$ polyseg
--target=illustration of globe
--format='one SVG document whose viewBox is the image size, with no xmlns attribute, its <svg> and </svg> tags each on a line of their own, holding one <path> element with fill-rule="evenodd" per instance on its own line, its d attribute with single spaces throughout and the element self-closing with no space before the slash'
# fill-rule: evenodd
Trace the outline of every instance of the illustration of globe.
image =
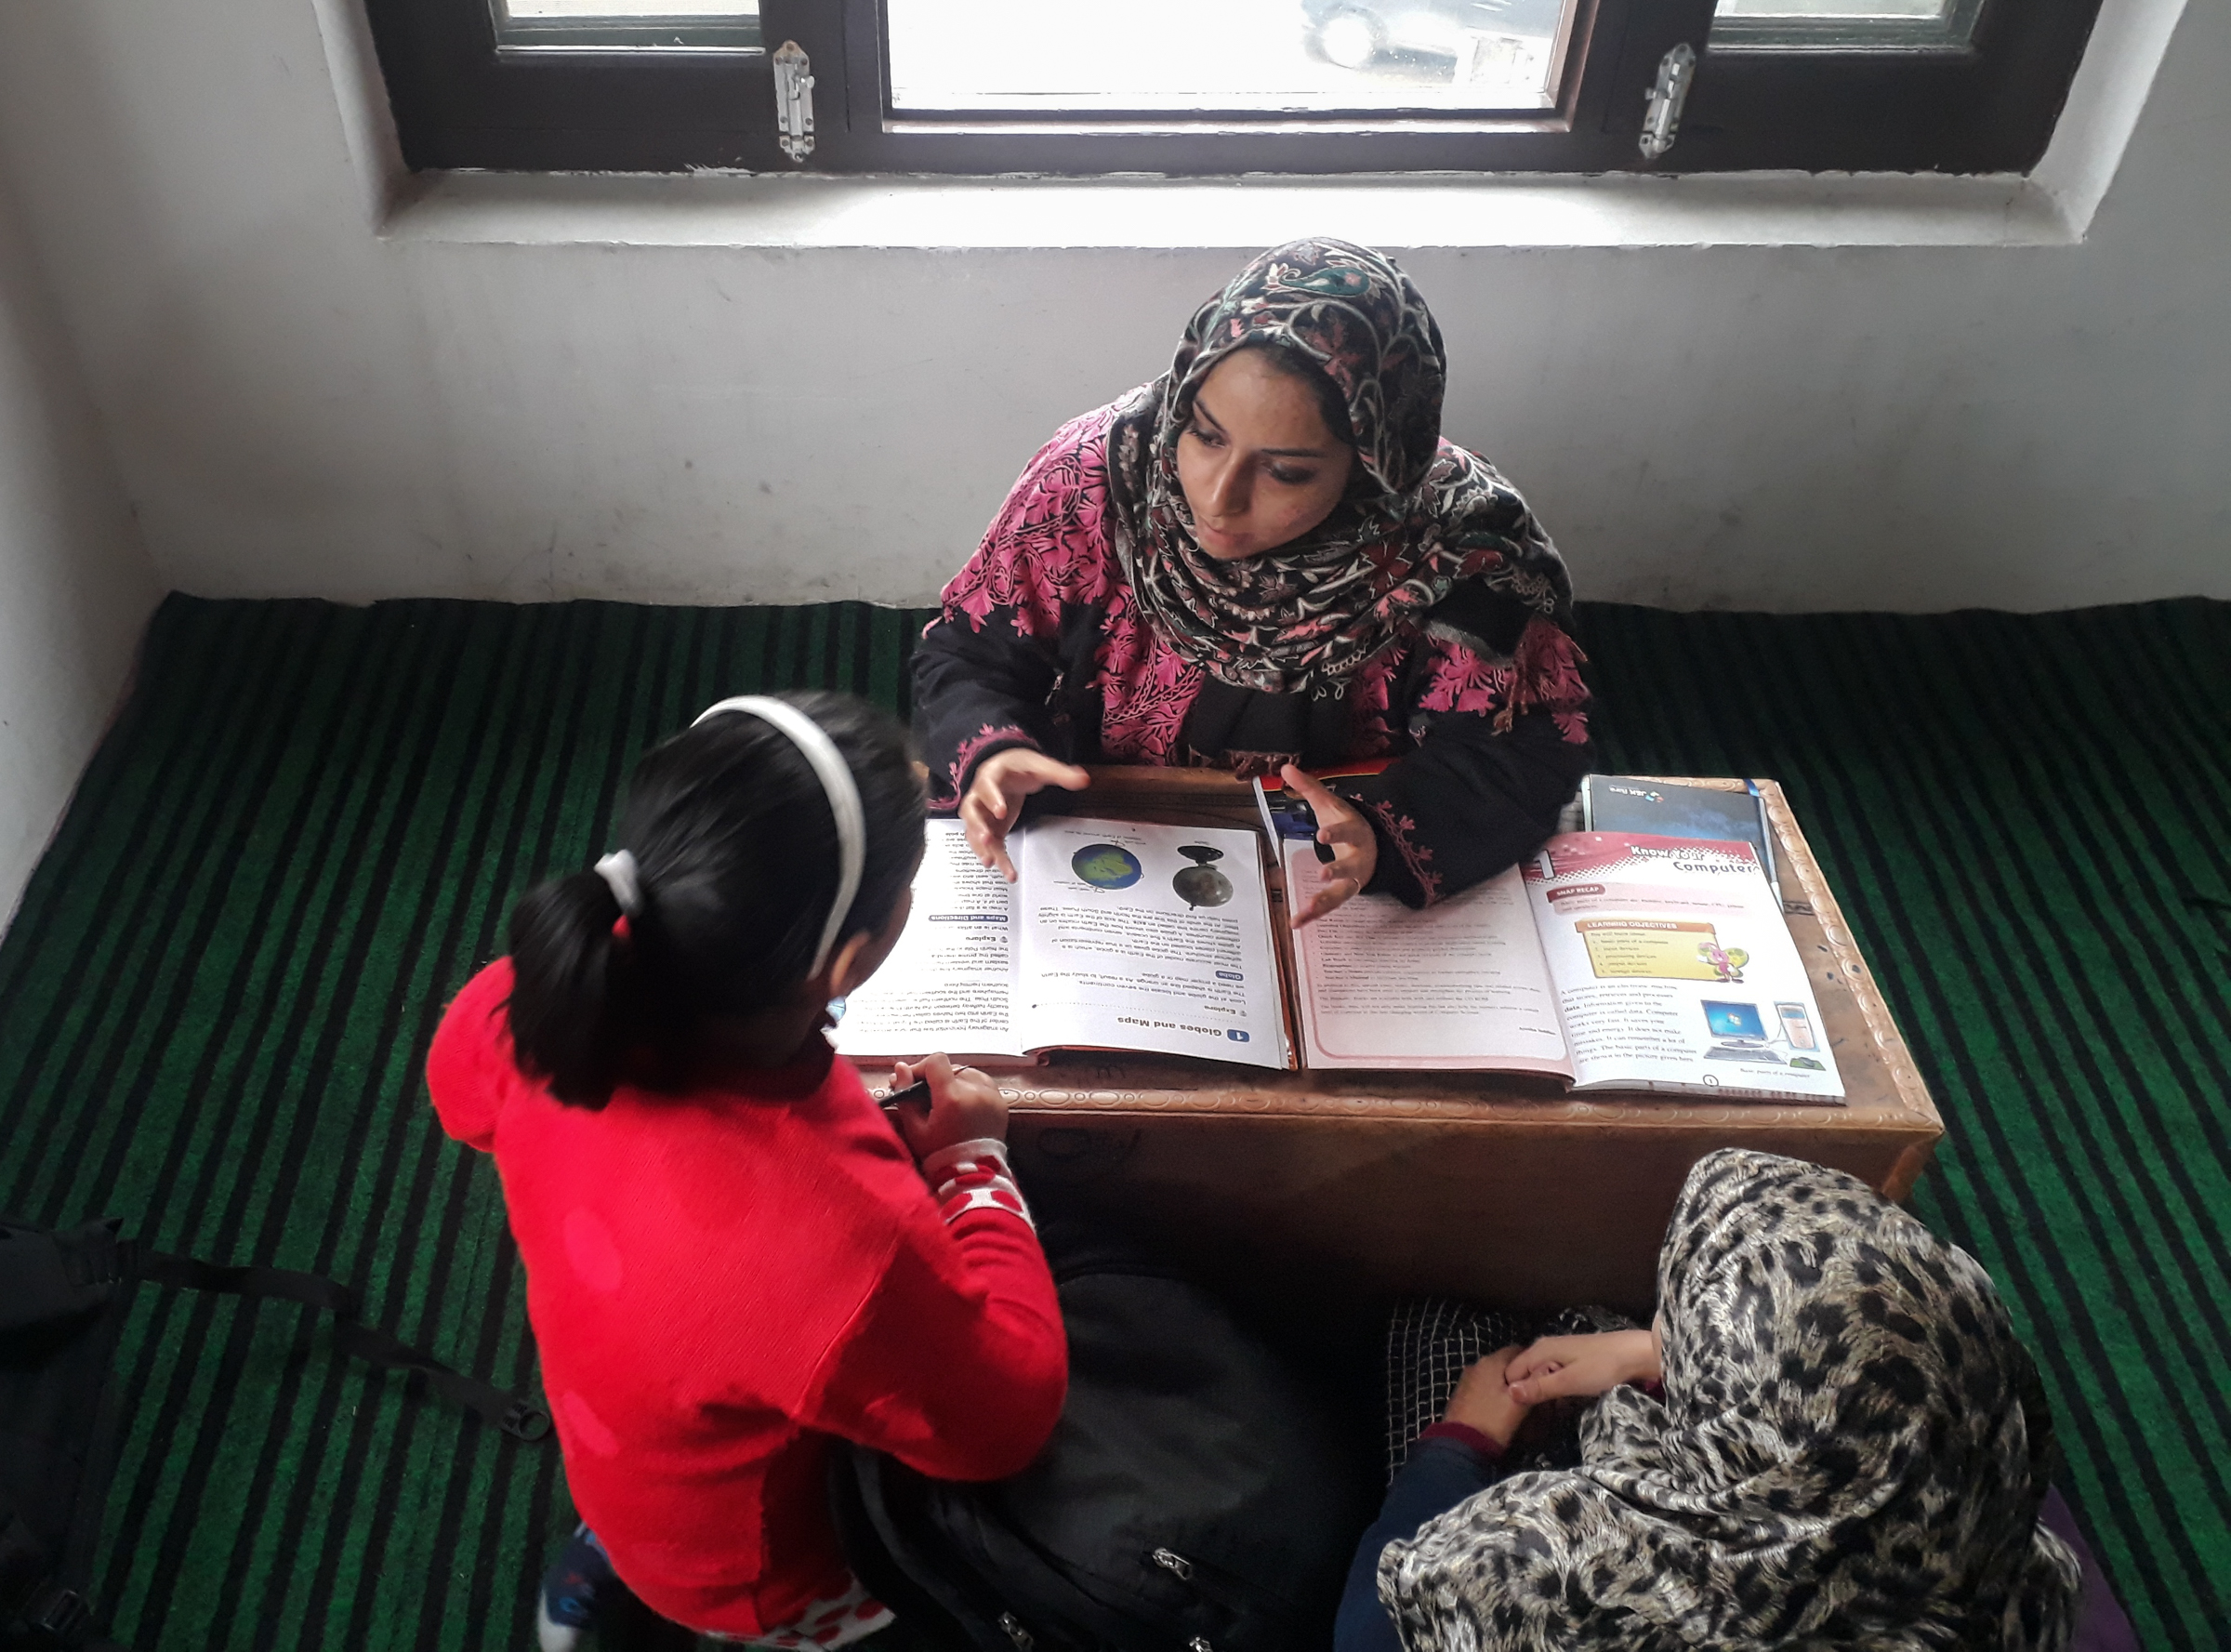
<svg viewBox="0 0 2231 1652">
<path fill-rule="evenodd" d="M 1119 845 L 1098 843 L 1080 848 L 1072 857 L 1072 867 L 1078 878 L 1093 887 L 1108 890 L 1127 889 L 1138 882 L 1144 872 L 1142 864 L 1130 851 Z"/>
</svg>

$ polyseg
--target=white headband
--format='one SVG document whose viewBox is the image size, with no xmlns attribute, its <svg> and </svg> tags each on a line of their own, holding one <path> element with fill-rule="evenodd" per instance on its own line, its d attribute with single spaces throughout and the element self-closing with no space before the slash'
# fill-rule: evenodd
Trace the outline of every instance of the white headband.
<svg viewBox="0 0 2231 1652">
<path fill-rule="evenodd" d="M 865 814 L 849 765 L 825 732 L 800 709 L 784 701 L 768 696 L 747 695 L 720 700 L 699 715 L 693 727 L 717 715 L 733 711 L 759 717 L 785 733 L 806 758 L 823 785 L 838 832 L 839 883 L 808 975 L 818 974 L 825 965 L 860 888 L 865 864 Z"/>
</svg>

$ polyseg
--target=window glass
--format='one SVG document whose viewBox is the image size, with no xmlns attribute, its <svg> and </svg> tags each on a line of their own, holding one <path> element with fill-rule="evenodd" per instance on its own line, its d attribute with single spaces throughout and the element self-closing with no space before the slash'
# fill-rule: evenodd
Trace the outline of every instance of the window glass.
<svg viewBox="0 0 2231 1652">
<path fill-rule="evenodd" d="M 1715 44 L 1840 47 L 1957 46 L 1965 44 L 1972 33 L 1980 0 L 1717 0 L 1712 34 Z"/>
<path fill-rule="evenodd" d="M 1571 0 L 886 0 L 893 112 L 1001 112 L 1053 114 L 1134 112 L 1538 111 L 1555 104 Z"/>
<path fill-rule="evenodd" d="M 653 49 L 755 48 L 760 46 L 759 0 L 491 0 L 499 43 L 508 47 L 599 49 L 627 48 Z"/>
</svg>

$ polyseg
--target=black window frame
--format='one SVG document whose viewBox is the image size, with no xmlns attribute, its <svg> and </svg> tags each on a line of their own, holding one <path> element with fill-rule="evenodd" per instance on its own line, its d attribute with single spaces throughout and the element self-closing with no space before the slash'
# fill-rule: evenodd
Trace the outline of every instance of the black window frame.
<svg viewBox="0 0 2231 1652">
<path fill-rule="evenodd" d="M 772 74 L 768 51 L 540 51 L 501 47 L 486 0 L 364 0 L 408 165 L 412 171 L 669 172 L 704 168 L 762 172 L 1225 176 L 1250 172 L 1322 177 L 1352 174 L 1805 171 L 2024 173 L 2042 155 L 2087 43 L 2101 0 L 1985 0 L 1969 40 L 1957 47 L 1764 46 L 1710 41 L 1712 0 L 1581 0 L 1554 111 L 1492 118 L 1436 112 L 1366 112 L 1305 120 L 1234 112 L 1183 119 L 1163 112 L 1052 121 L 1041 116 L 891 117 L 880 0 L 762 0 L 761 34 L 771 46 L 796 39 L 813 59 L 816 147 L 801 166 L 776 147 Z M 1701 55 L 1675 144 L 1654 163 L 1638 147 L 1646 97 L 1667 50 L 1685 40 Z"/>
</svg>

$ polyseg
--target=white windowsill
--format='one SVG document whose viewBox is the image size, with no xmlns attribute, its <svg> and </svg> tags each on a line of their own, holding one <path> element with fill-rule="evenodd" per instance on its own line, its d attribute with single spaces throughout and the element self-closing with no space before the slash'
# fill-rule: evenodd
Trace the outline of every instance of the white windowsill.
<svg viewBox="0 0 2231 1652">
<path fill-rule="evenodd" d="M 2080 244 L 2110 183 L 2186 0 L 2106 0 L 2047 153 L 2029 177 L 1784 174 L 1404 176 L 1331 179 L 1263 177 L 1219 179 L 874 177 L 808 175 L 554 175 L 461 173 L 405 175 L 363 16 L 355 0 L 313 0 L 323 28 L 345 131 L 372 224 L 389 242 L 557 245 L 980 249 L 1198 249 L 1248 253 L 1302 234 L 1336 234 L 1393 249 L 1734 246 L 2063 246 Z"/>
<path fill-rule="evenodd" d="M 2032 179 L 2017 177 L 1738 175 L 1283 178 L 1198 179 L 686 175 L 539 175 L 456 172 L 422 179 L 387 213 L 381 232 L 391 241 L 561 245 L 976 249 L 1048 248 L 1254 250 L 1301 235 L 1329 233 L 1390 248 L 1766 245 L 2067 245 L 2081 239 L 2058 200 Z"/>
</svg>

